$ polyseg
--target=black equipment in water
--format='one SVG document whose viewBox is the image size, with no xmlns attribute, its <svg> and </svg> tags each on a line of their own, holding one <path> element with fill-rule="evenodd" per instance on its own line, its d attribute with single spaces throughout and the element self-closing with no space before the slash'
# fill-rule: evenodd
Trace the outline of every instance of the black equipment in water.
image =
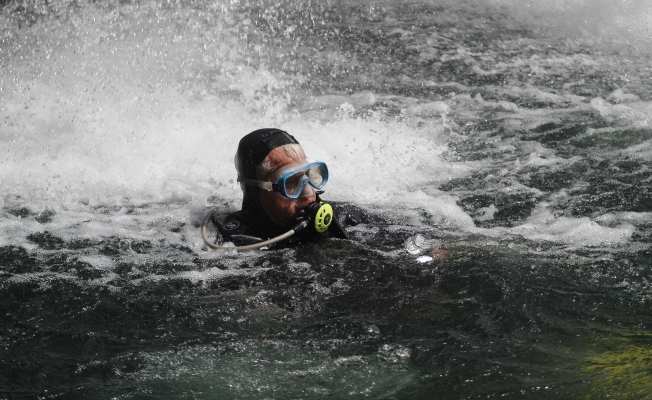
<svg viewBox="0 0 652 400">
<path fill-rule="evenodd" d="M 235 248 L 238 251 L 244 251 L 257 249 L 277 243 L 290 237 L 296 233 L 308 228 L 318 233 L 322 233 L 328 230 L 333 223 L 339 237 L 348 239 L 346 232 L 339 222 L 334 216 L 332 205 L 319 201 L 312 203 L 306 207 L 306 216 L 298 219 L 296 225 L 286 232 L 282 234 L 267 240 L 241 246 L 224 246 L 214 243 L 208 236 L 208 226 L 211 221 L 219 228 L 219 222 L 212 218 L 218 210 L 218 208 L 211 210 L 204 219 L 201 228 L 202 237 L 206 245 L 213 249 L 231 249 Z"/>
</svg>

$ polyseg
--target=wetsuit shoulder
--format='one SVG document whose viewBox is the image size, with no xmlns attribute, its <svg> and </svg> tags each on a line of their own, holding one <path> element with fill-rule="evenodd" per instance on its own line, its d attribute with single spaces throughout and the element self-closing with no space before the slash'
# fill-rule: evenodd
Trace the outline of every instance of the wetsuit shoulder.
<svg viewBox="0 0 652 400">
<path fill-rule="evenodd" d="M 380 215 L 371 212 L 351 203 L 337 202 L 331 203 L 335 213 L 335 216 L 342 226 L 346 228 L 347 227 L 355 226 L 359 224 L 364 224 L 385 225 L 391 223 L 388 219 Z"/>
<path fill-rule="evenodd" d="M 223 241 L 228 242 L 232 242 L 237 246 L 241 246 L 259 243 L 265 240 L 267 240 L 256 233 L 255 226 L 255 222 L 251 215 L 245 211 L 239 211 L 228 214 L 213 214 L 213 221 L 218 228 L 218 229 Z"/>
<path fill-rule="evenodd" d="M 219 214 L 214 215 L 213 220 L 225 241 L 233 242 L 236 246 L 240 246 L 258 243 L 275 237 L 281 235 L 287 231 L 277 226 L 271 221 L 267 215 L 247 210 L 242 210 L 225 214 Z"/>
<path fill-rule="evenodd" d="M 380 225 L 387 224 L 390 222 L 383 217 L 369 212 L 360 207 L 350 203 L 330 202 L 334 212 L 334 219 L 327 232 L 328 237 L 344 239 L 349 239 L 348 233 L 346 232 L 346 228 L 360 224 L 371 224 Z"/>
</svg>

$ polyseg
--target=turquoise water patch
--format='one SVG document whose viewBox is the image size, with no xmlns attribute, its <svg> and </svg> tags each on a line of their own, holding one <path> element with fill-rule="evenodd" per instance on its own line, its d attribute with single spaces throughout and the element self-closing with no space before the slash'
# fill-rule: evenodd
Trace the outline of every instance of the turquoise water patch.
<svg viewBox="0 0 652 400">
<path fill-rule="evenodd" d="M 637 145 L 646 141 L 652 139 L 652 129 L 644 128 L 646 129 L 629 129 L 619 130 L 597 131 L 593 133 L 583 135 L 579 138 L 572 139 L 570 143 L 580 148 L 603 147 L 618 149 L 625 149 L 629 147 Z"/>
<path fill-rule="evenodd" d="M 409 367 L 410 349 L 400 344 L 385 344 L 374 350 L 366 349 L 364 353 L 340 356 L 331 353 L 337 342 L 308 341 L 301 342 L 270 339 L 237 341 L 221 345 L 197 346 L 184 346 L 173 351 L 140 354 L 139 359 L 139 371 L 119 374 L 119 379 L 109 383 L 101 390 L 79 390 L 80 394 L 91 396 L 119 396 L 123 398 L 233 398 L 248 399 L 271 398 L 391 398 L 414 381 L 416 372 Z"/>
</svg>

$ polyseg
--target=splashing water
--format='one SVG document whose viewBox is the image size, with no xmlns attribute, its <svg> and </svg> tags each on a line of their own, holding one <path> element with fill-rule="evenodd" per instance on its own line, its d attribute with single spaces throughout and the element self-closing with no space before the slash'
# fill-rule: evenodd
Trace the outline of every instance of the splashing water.
<svg viewBox="0 0 652 400">
<path fill-rule="evenodd" d="M 646 392 L 644 360 L 650 324 L 651 126 L 650 12 L 644 1 L 547 1 L 529 4 L 512 0 L 410 2 L 172 1 L 8 1 L 0 2 L 0 270 L 0 397 L 303 398 L 340 397 L 405 398 L 464 398 L 499 395 L 510 397 L 625 397 Z M 211 205 L 237 208 L 241 199 L 232 161 L 239 138 L 259 127 L 281 127 L 296 136 L 311 159 L 327 161 L 332 175 L 324 198 L 354 203 L 389 219 L 391 224 L 361 224 L 351 229 L 351 242 L 331 241 L 299 248 L 243 254 L 209 252 L 203 247 L 197 226 Z"/>
</svg>

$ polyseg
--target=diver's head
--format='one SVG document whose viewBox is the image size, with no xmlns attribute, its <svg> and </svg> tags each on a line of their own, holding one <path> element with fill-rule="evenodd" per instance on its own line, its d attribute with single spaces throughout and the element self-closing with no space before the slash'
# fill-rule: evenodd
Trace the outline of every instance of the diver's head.
<svg viewBox="0 0 652 400">
<path fill-rule="evenodd" d="M 316 193 L 314 188 L 308 184 L 304 184 L 300 191 L 295 194 L 299 197 L 293 198 L 289 198 L 276 191 L 260 190 L 260 202 L 263 208 L 273 222 L 277 225 L 284 228 L 290 228 L 296 224 L 296 218 L 305 214 L 304 208 L 309 204 L 316 201 Z M 264 182 L 276 182 L 280 179 L 287 173 L 308 164 L 304 152 L 300 145 L 296 144 L 289 144 L 274 149 L 268 155 L 258 169 L 259 170 L 258 179 Z"/>
<path fill-rule="evenodd" d="M 303 149 L 295 138 L 283 131 L 276 129 L 261 129 L 247 135 L 241 139 L 235 161 L 243 191 L 243 210 L 256 211 L 264 211 L 275 224 L 283 228 L 290 228 L 296 224 L 296 218 L 302 216 L 307 205 L 316 201 L 316 189 L 323 187 L 328 178 L 328 172 L 324 163 L 308 163 Z"/>
</svg>

